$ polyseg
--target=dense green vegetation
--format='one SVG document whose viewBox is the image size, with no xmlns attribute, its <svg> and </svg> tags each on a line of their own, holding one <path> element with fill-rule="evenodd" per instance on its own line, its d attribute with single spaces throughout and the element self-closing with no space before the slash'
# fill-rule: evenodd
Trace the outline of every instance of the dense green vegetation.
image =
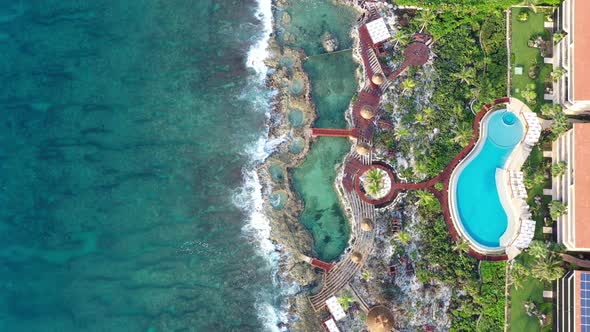
<svg viewBox="0 0 590 332">
<path fill-rule="evenodd" d="M 422 245 L 421 258 L 416 264 L 416 274 L 419 281 L 426 285 L 435 282 L 441 283 L 454 289 L 450 311 L 452 319 L 451 331 L 500 331 L 504 323 L 505 262 L 481 262 L 479 275 L 477 260 L 468 255 L 469 245 L 464 241 L 452 242 L 446 224 L 443 218 L 440 203 L 429 191 L 417 191 L 411 195 L 418 201 L 418 213 L 428 221 L 421 224 L 419 231 L 426 240 Z"/>
<path fill-rule="evenodd" d="M 406 168 L 397 166 L 402 176 L 414 180 L 432 177 L 444 169 L 455 155 L 468 143 L 472 136 L 473 111 L 477 112 L 483 104 L 506 95 L 507 87 L 507 53 L 505 45 L 505 17 L 503 12 L 490 5 L 494 9 L 487 11 L 483 10 L 487 5 L 483 4 L 474 15 L 466 15 L 460 11 L 423 11 L 410 21 L 409 25 L 400 29 L 407 34 L 423 29 L 434 36 L 433 52 L 437 55 L 434 60 L 434 72 L 420 68 L 411 68 L 396 81 L 397 100 L 390 105 L 385 105 L 386 110 L 395 114 L 401 121 L 393 133 L 382 133 L 378 135 L 378 142 L 390 149 L 400 152 L 401 156 L 414 155 L 414 165 Z M 393 61 L 398 61 L 395 55 Z"/>
<path fill-rule="evenodd" d="M 482 315 L 476 330 L 480 331 L 500 331 L 505 322 L 505 292 L 506 262 L 494 262 L 482 261 L 480 264 L 480 271 L 481 281 L 480 298 L 482 309 Z"/>
<path fill-rule="evenodd" d="M 445 221 L 439 216 L 433 224 L 429 223 L 423 224 L 422 233 L 428 240 L 424 245 L 422 252 L 422 259 L 417 262 L 417 276 L 420 282 L 426 285 L 435 281 L 454 288 L 450 311 L 452 322 L 451 331 L 501 331 L 504 324 L 505 288 L 505 262 L 481 262 L 479 276 L 477 270 L 478 261 L 468 255 L 465 242 L 453 243 L 448 233 Z M 421 204 L 419 209 L 427 209 L 426 213 L 431 213 L 431 208 Z"/>
<path fill-rule="evenodd" d="M 522 1 L 512 0 L 399 0 L 395 4 L 417 6 L 431 9 L 417 12 L 415 18 L 410 10 L 402 21 L 410 21 L 396 37 L 396 44 L 404 45 L 407 41 L 406 35 L 423 29 L 434 36 L 433 52 L 437 55 L 432 68 L 411 68 L 395 82 L 396 91 L 392 95 L 392 102 L 385 105 L 385 110 L 394 114 L 394 119 L 401 119 L 392 133 L 379 133 L 378 142 L 389 149 L 394 149 L 403 160 L 395 165 L 401 175 L 412 182 L 437 175 L 471 138 L 473 115 L 485 103 L 507 95 L 506 8 Z M 505 263 L 481 262 L 478 270 L 478 262 L 467 254 L 468 246 L 464 240 L 453 244 L 441 213 L 439 201 L 427 191 L 417 191 L 410 196 L 419 202 L 418 214 L 426 221 L 419 230 L 427 241 L 421 245 L 420 259 L 416 264 L 416 275 L 422 284 L 441 283 L 454 288 L 449 314 L 452 318 L 452 331 L 500 331 L 504 329 Z M 551 66 L 545 66 L 538 48 L 528 48 L 528 42 L 540 24 L 544 32 L 542 8 L 532 10 L 515 10 L 511 16 L 512 24 L 521 16 L 516 30 L 518 47 L 511 52 L 517 53 L 511 57 L 513 64 L 522 65 L 524 80 L 517 79 L 511 94 L 528 102 L 532 109 L 555 121 L 550 135 L 544 135 L 541 145 L 535 147 L 524 168 L 529 197 L 528 201 L 537 224 L 536 239 L 543 239 L 542 229 L 545 219 L 550 219 L 549 198 L 543 195 L 543 188 L 548 187 L 550 172 L 562 172 L 563 165 L 551 166 L 543 156 L 541 147 L 568 128 L 567 119 L 557 107 L 543 106 L 544 81 L 551 80 Z M 510 318 L 508 322 L 512 331 L 540 330 L 537 318 L 527 315 L 525 305 L 536 308 L 535 314 L 550 316 L 543 323 L 550 324 L 552 303 L 542 303 L 542 290 L 564 270 L 553 245 L 536 242 L 531 253 L 523 253 L 510 273 L 514 283 L 510 284 Z M 528 5 L 557 4 L 558 0 L 526 0 Z M 401 55 L 396 53 L 389 62 L 398 63 Z M 564 209 L 554 204 L 554 214 L 561 213 Z M 530 78 L 527 74 L 530 68 L 535 69 Z M 535 25 L 533 30 L 522 20 Z M 528 49 L 523 50 L 521 40 Z"/>
<path fill-rule="evenodd" d="M 407 5 L 440 10 L 459 11 L 464 11 L 469 13 L 480 12 L 485 13 L 494 10 L 501 9 L 505 9 L 513 5 L 523 4 L 530 5 L 558 5 L 562 0 L 479 0 L 395 0 L 394 2 L 399 5 Z"/>
</svg>

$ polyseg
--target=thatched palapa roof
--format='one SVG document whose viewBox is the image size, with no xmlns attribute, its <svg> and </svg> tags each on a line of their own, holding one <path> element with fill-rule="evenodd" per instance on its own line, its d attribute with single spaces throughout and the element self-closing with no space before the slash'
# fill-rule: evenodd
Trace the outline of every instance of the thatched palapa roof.
<svg viewBox="0 0 590 332">
<path fill-rule="evenodd" d="M 394 317 L 392 312 L 385 306 L 379 305 L 371 308 L 367 315 L 367 325 L 370 332 L 390 332 L 394 327 Z"/>
</svg>

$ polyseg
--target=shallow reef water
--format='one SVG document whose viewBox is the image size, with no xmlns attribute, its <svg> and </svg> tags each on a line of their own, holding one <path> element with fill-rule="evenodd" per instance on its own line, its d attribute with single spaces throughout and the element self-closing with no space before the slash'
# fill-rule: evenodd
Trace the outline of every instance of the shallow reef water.
<svg viewBox="0 0 590 332">
<path fill-rule="evenodd" d="M 261 319 L 269 317 L 259 303 L 277 304 L 272 294 L 270 267 L 266 259 L 257 254 L 257 244 L 242 233 L 249 216 L 231 200 L 243 182 L 242 168 L 252 160 L 247 152 L 265 130 L 265 107 L 270 97 L 258 77 L 246 64 L 246 53 L 262 29 L 256 16 L 257 2 L 249 0 L 145 1 L 0 0 L 0 75 L 4 83 L 0 93 L 0 231 L 0 331 L 243 331 L 278 330 Z"/>
<path fill-rule="evenodd" d="M 345 112 L 358 86 L 354 75 L 357 64 L 353 61 L 351 52 L 323 55 L 322 37 L 325 32 L 330 32 L 337 38 L 341 49 L 346 49 L 352 46 L 350 30 L 356 18 L 356 13 L 351 7 L 335 4 L 330 1 L 303 0 L 290 2 L 285 11 L 290 15 L 290 23 L 283 26 L 277 35 L 284 45 L 303 49 L 309 57 L 304 64 L 304 68 L 311 81 L 312 89 L 312 97 L 319 116 L 313 126 L 342 128 L 346 127 Z M 349 140 L 341 138 L 320 138 L 312 147 L 303 164 L 293 171 L 293 183 L 296 191 L 304 203 L 304 209 L 299 220 L 309 229 L 314 239 L 314 250 L 319 258 L 327 260 L 335 259 L 343 252 L 349 239 L 350 229 L 338 200 L 334 186 L 337 165 L 341 163 L 350 146 Z M 289 33 L 293 38 L 288 40 Z"/>
</svg>

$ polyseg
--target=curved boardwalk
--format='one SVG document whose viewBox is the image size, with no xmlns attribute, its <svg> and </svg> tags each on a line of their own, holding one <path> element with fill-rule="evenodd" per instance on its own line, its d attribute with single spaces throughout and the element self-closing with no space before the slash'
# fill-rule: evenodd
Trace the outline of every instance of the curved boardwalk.
<svg viewBox="0 0 590 332">
<path fill-rule="evenodd" d="M 345 161 L 342 182 L 345 199 L 350 205 L 352 216 L 352 243 L 350 249 L 339 262 L 327 269 L 324 275 L 321 291 L 309 297 L 313 308 L 317 311 L 323 308 L 327 299 L 335 295 L 348 284 L 353 277 L 360 271 L 374 244 L 375 230 L 363 231 L 360 226 L 364 218 L 375 220 L 375 208 L 385 206 L 393 202 L 400 192 L 408 190 L 427 190 L 433 193 L 441 203 L 445 220 L 453 240 L 457 240 L 458 234 L 454 227 L 447 204 L 450 175 L 457 165 L 465 158 L 475 145 L 479 137 L 479 124 L 484 115 L 495 105 L 509 102 L 509 97 L 496 100 L 494 104 L 486 104 L 476 116 L 473 125 L 474 134 L 468 145 L 462 150 L 440 174 L 429 180 L 419 183 L 403 183 L 399 181 L 393 169 L 383 162 L 373 161 L 371 152 L 362 155 L 357 152 L 351 152 Z M 393 80 L 409 66 L 421 66 L 428 61 L 430 36 L 422 34 L 414 34 L 414 40 L 404 52 L 405 59 L 398 69 L 387 76 L 387 80 L 380 86 L 373 83 L 371 79 L 375 73 L 383 74 L 380 64 L 375 61 L 375 55 L 366 26 L 363 24 L 359 29 L 359 37 L 360 53 L 363 63 L 366 85 L 359 93 L 359 98 L 352 106 L 353 129 L 337 131 L 314 129 L 314 133 L 335 134 L 342 135 L 354 131 L 358 143 L 370 148 L 372 146 L 374 126 L 378 123 L 372 119 L 364 119 L 360 114 L 361 109 L 367 106 L 374 110 L 378 109 L 381 94 Z M 373 165 L 386 170 L 392 180 L 392 189 L 383 199 L 375 200 L 368 199 L 360 188 L 360 175 Z M 498 260 L 506 259 L 505 255 L 490 257 L 471 251 L 471 255 L 479 259 Z M 351 259 L 352 253 L 359 253 L 362 259 L 356 263 Z M 443 190 L 439 191 L 434 186 L 438 183 L 443 183 Z"/>
</svg>

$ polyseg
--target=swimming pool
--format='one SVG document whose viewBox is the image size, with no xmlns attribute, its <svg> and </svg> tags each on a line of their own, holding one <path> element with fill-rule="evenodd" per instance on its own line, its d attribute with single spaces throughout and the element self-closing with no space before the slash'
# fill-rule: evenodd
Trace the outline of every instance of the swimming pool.
<svg viewBox="0 0 590 332">
<path fill-rule="evenodd" d="M 508 227 L 508 217 L 502 205 L 499 195 L 496 182 L 496 169 L 503 168 L 514 147 L 523 139 L 524 127 L 517 115 L 507 110 L 498 110 L 486 115 L 482 123 L 482 136 L 474 149 L 470 154 L 454 172 L 458 172 L 455 186 L 449 190 L 454 190 L 454 204 L 451 204 L 452 213 L 458 217 L 456 221 L 470 239 L 478 245 L 487 249 L 500 249 L 500 239 Z"/>
</svg>

